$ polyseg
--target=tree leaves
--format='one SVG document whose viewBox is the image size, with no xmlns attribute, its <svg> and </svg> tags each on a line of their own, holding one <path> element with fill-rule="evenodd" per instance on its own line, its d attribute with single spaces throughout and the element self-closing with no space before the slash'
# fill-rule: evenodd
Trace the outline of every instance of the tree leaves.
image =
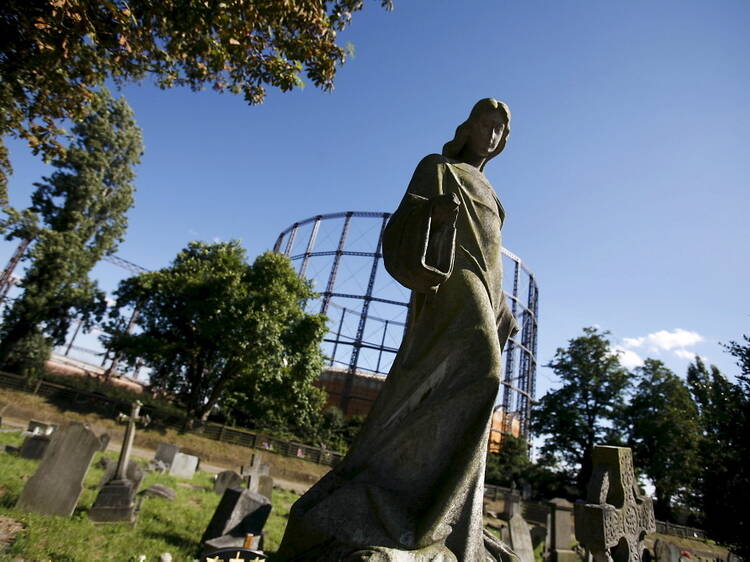
<svg viewBox="0 0 750 562">
<path fill-rule="evenodd" d="M 66 118 L 76 122 L 90 111 L 88 104 L 95 90 L 109 78 L 117 84 L 140 80 L 151 73 L 159 87 L 186 86 L 197 91 L 208 85 L 219 91 L 241 94 L 249 104 L 262 104 L 268 85 L 286 92 L 303 85 L 302 72 L 315 86 L 331 91 L 337 67 L 346 60 L 347 51 L 336 43 L 337 32 L 349 25 L 352 13 L 363 8 L 361 0 L 288 0 L 283 2 L 258 0 L 162 0 L 155 2 L 148 0 L 7 0 L 0 5 L 0 137 L 8 133 L 26 140 L 35 152 L 50 158 L 60 158 L 63 148 L 58 139 L 63 133 L 60 123 Z M 11 170 L 4 147 L 0 147 L 0 204 L 7 201 L 6 181 Z M 391 10 L 391 0 L 381 0 L 381 5 Z M 42 120 L 41 129 L 33 130 L 32 123 Z"/>
</svg>

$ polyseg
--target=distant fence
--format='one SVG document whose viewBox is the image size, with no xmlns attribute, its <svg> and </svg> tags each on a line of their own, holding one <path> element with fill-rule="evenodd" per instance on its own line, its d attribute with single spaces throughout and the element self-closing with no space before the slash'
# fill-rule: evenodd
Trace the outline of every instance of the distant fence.
<svg viewBox="0 0 750 562">
<path fill-rule="evenodd" d="M 215 440 L 250 448 L 262 449 L 289 457 L 293 457 L 328 466 L 335 466 L 344 455 L 332 451 L 291 441 L 286 441 L 258 432 L 209 422 L 189 432 Z M 99 414 L 105 417 L 114 418 L 121 412 L 129 412 L 131 404 L 129 401 L 115 399 L 98 392 L 92 392 L 40 379 L 30 384 L 27 378 L 0 371 L 0 387 L 36 394 L 54 401 L 64 401 L 70 409 L 82 409 Z M 151 419 L 162 427 L 182 428 L 185 421 L 184 417 L 163 411 L 151 405 L 144 405 L 141 409 L 141 414 L 148 414 Z"/>
<path fill-rule="evenodd" d="M 705 531 L 697 528 L 678 525 L 671 523 L 656 520 L 656 528 L 658 533 L 685 538 L 705 540 L 708 538 Z"/>
</svg>

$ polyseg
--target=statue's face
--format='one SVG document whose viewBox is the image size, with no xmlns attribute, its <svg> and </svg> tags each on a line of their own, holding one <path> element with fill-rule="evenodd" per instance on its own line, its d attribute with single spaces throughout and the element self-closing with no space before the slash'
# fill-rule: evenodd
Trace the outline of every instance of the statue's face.
<svg viewBox="0 0 750 562">
<path fill-rule="evenodd" d="M 498 147 L 505 129 L 505 119 L 503 114 L 499 111 L 488 111 L 473 121 L 467 142 L 466 147 L 471 153 L 481 157 L 487 157 L 493 153 Z"/>
</svg>

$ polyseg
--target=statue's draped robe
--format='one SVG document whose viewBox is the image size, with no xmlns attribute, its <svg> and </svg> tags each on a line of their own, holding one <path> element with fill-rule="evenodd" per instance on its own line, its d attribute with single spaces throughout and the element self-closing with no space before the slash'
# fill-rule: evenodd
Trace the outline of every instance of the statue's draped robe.
<svg viewBox="0 0 750 562">
<path fill-rule="evenodd" d="M 485 461 L 490 420 L 501 380 L 501 351 L 508 337 L 517 329 L 502 292 L 501 227 L 505 213 L 494 191 L 479 169 L 433 154 L 420 161 L 402 202 L 387 225 L 382 242 L 385 266 L 396 279 L 413 291 L 404 339 L 385 383 L 361 431 L 345 459 L 294 504 L 279 555 L 286 560 L 337 560 L 358 549 L 364 554 L 378 552 L 377 560 L 394 560 L 393 551 L 413 551 L 419 560 L 457 560 L 464 562 L 507 559 L 513 556 L 502 543 L 483 533 L 482 514 Z M 434 218 L 432 197 L 453 193 L 460 201 L 458 217 L 439 224 Z"/>
</svg>

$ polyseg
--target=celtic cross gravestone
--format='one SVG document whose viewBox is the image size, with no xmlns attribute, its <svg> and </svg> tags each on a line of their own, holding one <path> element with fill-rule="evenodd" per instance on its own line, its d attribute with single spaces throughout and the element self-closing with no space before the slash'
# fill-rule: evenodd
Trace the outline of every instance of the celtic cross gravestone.
<svg viewBox="0 0 750 562">
<path fill-rule="evenodd" d="M 590 551 L 595 562 L 640 562 L 644 548 L 643 540 L 646 535 L 656 531 L 652 500 L 642 495 L 636 486 L 631 449 L 622 447 L 596 446 L 593 452 L 593 471 L 585 501 L 579 500 L 575 506 L 575 529 L 576 539 Z"/>
</svg>

